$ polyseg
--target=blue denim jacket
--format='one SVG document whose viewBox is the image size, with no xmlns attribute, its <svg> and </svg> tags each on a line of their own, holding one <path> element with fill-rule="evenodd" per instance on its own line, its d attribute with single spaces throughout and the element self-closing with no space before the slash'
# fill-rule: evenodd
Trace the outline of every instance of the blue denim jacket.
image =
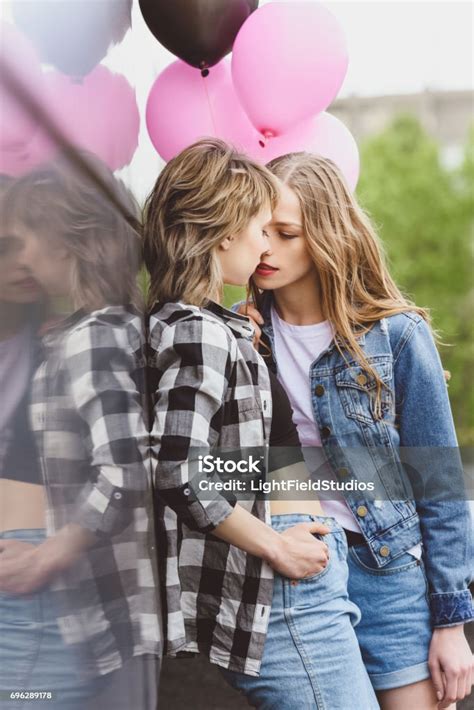
<svg viewBox="0 0 474 710">
<path fill-rule="evenodd" d="M 442 365 L 428 325 L 417 313 L 405 312 L 379 321 L 357 341 L 387 386 L 382 393 L 382 419 L 377 419 L 373 412 L 373 399 L 369 395 L 375 383 L 347 352 L 344 360 L 334 342 L 311 364 L 309 375 L 314 417 L 319 428 L 325 453 L 338 480 L 376 481 L 376 490 L 384 490 L 383 500 L 366 497 L 361 493 L 346 498 L 378 566 L 382 567 L 421 541 L 424 545 L 424 559 L 430 591 L 430 604 L 433 626 L 438 627 L 455 625 L 474 619 L 474 613 L 469 586 L 474 570 L 469 506 L 462 495 L 427 496 L 414 496 L 412 487 L 407 490 L 407 477 L 400 458 L 401 447 L 415 447 L 419 457 L 429 457 L 429 477 L 446 481 L 447 469 L 450 476 L 448 488 L 462 485 L 462 475 L 457 442 Z M 267 291 L 260 310 L 264 319 L 263 338 L 272 353 L 270 365 L 276 371 L 274 340 L 270 314 L 272 294 Z"/>
</svg>

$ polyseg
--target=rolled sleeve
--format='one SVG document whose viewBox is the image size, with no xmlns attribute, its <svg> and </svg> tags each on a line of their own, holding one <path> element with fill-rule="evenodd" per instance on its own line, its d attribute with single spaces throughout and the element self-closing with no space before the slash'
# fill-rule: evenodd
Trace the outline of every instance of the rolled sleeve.
<svg viewBox="0 0 474 710">
<path fill-rule="evenodd" d="M 474 620 L 474 614 L 472 598 L 471 594 L 469 590 L 462 590 L 464 591 L 436 594 L 437 593 L 430 594 L 430 609 L 434 627 L 440 628 L 462 624 Z"/>
</svg>

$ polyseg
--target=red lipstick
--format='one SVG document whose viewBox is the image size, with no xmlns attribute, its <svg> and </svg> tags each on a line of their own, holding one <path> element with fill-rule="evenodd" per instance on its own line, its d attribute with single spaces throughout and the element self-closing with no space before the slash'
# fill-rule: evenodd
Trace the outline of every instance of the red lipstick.
<svg viewBox="0 0 474 710">
<path fill-rule="evenodd" d="M 270 276 L 278 271 L 279 269 L 268 264 L 264 262 L 261 262 L 257 267 L 255 271 L 255 274 L 259 276 Z"/>
</svg>

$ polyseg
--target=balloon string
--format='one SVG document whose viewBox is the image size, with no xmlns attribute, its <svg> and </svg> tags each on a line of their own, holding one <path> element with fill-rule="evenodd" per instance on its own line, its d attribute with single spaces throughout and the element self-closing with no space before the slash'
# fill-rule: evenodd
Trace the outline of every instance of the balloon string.
<svg viewBox="0 0 474 710">
<path fill-rule="evenodd" d="M 212 109 L 212 106 L 208 90 L 206 79 L 205 77 L 202 77 L 202 82 L 203 80 L 205 94 L 209 109 L 209 113 L 210 115 L 214 133 L 214 137 L 216 138 L 220 137 L 217 134 L 217 129 Z"/>
</svg>

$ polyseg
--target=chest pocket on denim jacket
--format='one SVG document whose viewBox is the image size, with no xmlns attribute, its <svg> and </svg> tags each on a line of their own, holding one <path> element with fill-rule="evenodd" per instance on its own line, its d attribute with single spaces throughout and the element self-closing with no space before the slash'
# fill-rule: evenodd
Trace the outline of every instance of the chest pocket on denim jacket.
<svg viewBox="0 0 474 710">
<path fill-rule="evenodd" d="M 374 424 L 376 420 L 375 404 L 377 383 L 373 375 L 358 364 L 353 363 L 336 373 L 335 379 L 339 394 L 346 416 L 368 424 Z M 381 412 L 383 418 L 388 418 L 391 414 L 393 407 L 393 393 L 391 388 L 392 374 L 392 361 L 384 359 L 371 358 L 369 362 L 376 371 L 386 386 L 381 390 Z"/>
</svg>

